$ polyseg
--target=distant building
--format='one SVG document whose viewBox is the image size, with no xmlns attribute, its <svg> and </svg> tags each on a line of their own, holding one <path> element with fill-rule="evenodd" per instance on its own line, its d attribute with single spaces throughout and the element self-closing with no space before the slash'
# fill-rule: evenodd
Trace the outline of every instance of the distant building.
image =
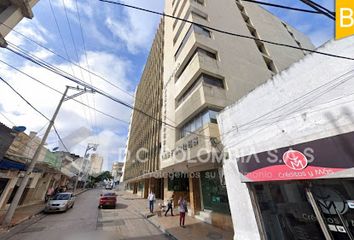
<svg viewBox="0 0 354 240">
<path fill-rule="evenodd" d="M 102 171 L 103 161 L 104 160 L 102 156 L 99 155 L 94 153 L 94 154 L 91 155 L 91 163 L 90 174 L 93 175 L 98 174 Z"/>
<path fill-rule="evenodd" d="M 111 173 L 114 179 L 114 182 L 118 182 L 119 181 L 120 183 L 121 179 L 122 175 L 123 177 L 123 169 L 124 163 L 122 162 L 115 162 L 114 164 L 113 162 L 112 169 Z"/>
<path fill-rule="evenodd" d="M 24 17 L 32 19 L 33 17 L 32 7 L 40 0 L 1 0 L 0 3 L 0 46 L 4 47 L 6 46 L 6 42 L 4 38 Z"/>
</svg>

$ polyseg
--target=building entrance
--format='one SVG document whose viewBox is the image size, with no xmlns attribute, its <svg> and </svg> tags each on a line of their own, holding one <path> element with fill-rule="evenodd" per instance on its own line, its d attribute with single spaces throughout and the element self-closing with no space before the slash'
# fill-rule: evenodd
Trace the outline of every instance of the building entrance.
<svg viewBox="0 0 354 240">
<path fill-rule="evenodd" d="M 336 179 L 333 180 L 299 181 L 262 183 L 252 184 L 251 188 L 254 192 L 258 202 L 257 206 L 260 212 L 261 224 L 264 230 L 266 239 L 277 240 L 287 239 L 292 240 L 320 240 L 324 239 L 343 240 L 354 240 L 354 180 L 346 180 Z"/>
</svg>

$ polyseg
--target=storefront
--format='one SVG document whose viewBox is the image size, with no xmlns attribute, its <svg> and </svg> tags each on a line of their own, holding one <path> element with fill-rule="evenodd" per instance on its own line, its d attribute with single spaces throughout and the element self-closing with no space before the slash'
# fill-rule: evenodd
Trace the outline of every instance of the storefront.
<svg viewBox="0 0 354 240">
<path fill-rule="evenodd" d="M 221 175 L 218 169 L 206 171 L 201 172 L 200 179 L 201 184 L 202 196 L 203 209 L 225 214 L 230 214 L 230 210 L 229 205 L 227 193 L 226 186 L 223 182 L 224 182 Z"/>
<path fill-rule="evenodd" d="M 275 150 L 255 154 L 238 159 L 238 166 L 241 176 L 242 182 L 247 183 L 249 189 L 255 200 L 253 206 L 258 217 L 258 224 L 263 233 L 265 239 L 276 240 L 301 240 L 320 240 L 324 239 L 345 240 L 352 240 L 354 235 L 354 132 L 343 134 Z"/>
</svg>

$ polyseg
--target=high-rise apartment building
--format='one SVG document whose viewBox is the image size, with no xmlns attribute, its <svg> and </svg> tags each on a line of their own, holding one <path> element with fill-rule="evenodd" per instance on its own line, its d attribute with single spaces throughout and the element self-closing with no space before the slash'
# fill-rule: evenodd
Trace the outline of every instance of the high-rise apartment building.
<svg viewBox="0 0 354 240">
<path fill-rule="evenodd" d="M 127 160 L 124 178 L 136 183 L 128 186 L 134 192 L 146 196 L 148 189 L 152 189 L 150 177 L 159 176 L 160 180 L 154 180 L 162 189 L 162 197 L 166 199 L 174 195 L 176 205 L 179 196 L 185 196 L 189 204 L 189 214 L 205 221 L 224 228 L 232 228 L 228 197 L 224 181 L 222 163 L 222 149 L 216 115 L 227 106 L 242 98 L 274 75 L 304 57 L 306 52 L 290 48 L 286 48 L 264 43 L 260 40 L 266 40 L 313 49 L 314 47 L 307 37 L 256 4 L 236 0 L 167 0 L 165 4 L 165 13 L 197 23 L 193 24 L 171 18 L 164 18 L 163 44 L 158 46 L 164 50 L 160 54 L 163 58 L 163 65 L 154 67 L 163 71 L 163 85 L 158 84 L 153 88 L 162 90 L 162 102 L 161 117 L 162 121 L 160 138 L 145 125 L 144 121 L 157 122 L 134 110 L 129 133 L 128 149 L 139 149 L 147 142 L 154 138 L 161 144 L 160 159 L 156 160 L 150 156 L 153 152 L 146 152 L 147 163 L 133 163 L 132 156 L 136 156 L 135 152 L 129 152 L 130 156 Z M 204 25 L 255 38 L 255 40 L 232 36 L 205 28 L 200 25 Z M 143 85 L 144 75 L 138 89 L 137 99 L 141 99 L 141 92 L 147 95 L 147 87 Z M 150 100 L 139 107 L 150 110 Z M 156 39 L 151 50 L 156 52 Z M 149 78 L 152 85 L 156 75 Z"/>
<path fill-rule="evenodd" d="M 33 18 L 33 14 L 32 10 L 33 6 L 40 0 L 1 0 L 0 3 L 0 46 L 6 46 L 6 42 L 4 38 L 24 17 L 29 18 Z"/>
<path fill-rule="evenodd" d="M 132 113 L 131 122 L 129 131 L 124 177 L 124 181 L 132 182 L 129 187 L 135 189 L 135 193 L 139 191 L 141 195 L 147 197 L 150 188 L 156 193 L 157 197 L 163 197 L 162 179 L 158 180 L 148 175 L 160 171 L 160 154 L 161 142 L 160 135 L 162 123 L 162 98 L 163 78 L 164 20 L 162 20 L 160 24 L 154 40 L 152 46 L 145 68 L 135 94 L 135 101 L 134 105 L 135 109 Z M 144 176 L 145 180 L 139 182 L 140 177 Z"/>
<path fill-rule="evenodd" d="M 92 154 L 90 159 L 91 159 L 90 175 L 91 174 L 99 174 L 102 170 L 103 161 L 103 157 L 99 155 L 94 153 L 95 154 Z"/>
<path fill-rule="evenodd" d="M 170 18 L 165 18 L 164 60 L 163 121 L 177 127 L 162 126 L 162 139 L 161 166 L 162 172 L 168 172 L 169 177 L 165 179 L 165 197 L 185 195 L 188 200 L 191 215 L 222 227 L 232 227 L 226 187 L 224 183 L 221 156 L 222 147 L 220 143 L 219 132 L 216 115 L 227 106 L 243 97 L 272 76 L 288 67 L 293 63 L 304 57 L 304 51 L 262 43 L 261 39 L 314 49 L 307 37 L 256 4 L 237 0 L 223 0 L 219 1 L 205 0 L 172 0 L 165 3 L 165 12 L 178 18 L 187 19 L 196 23 L 255 38 L 260 40 L 245 39 L 224 34 L 196 25 Z"/>
</svg>

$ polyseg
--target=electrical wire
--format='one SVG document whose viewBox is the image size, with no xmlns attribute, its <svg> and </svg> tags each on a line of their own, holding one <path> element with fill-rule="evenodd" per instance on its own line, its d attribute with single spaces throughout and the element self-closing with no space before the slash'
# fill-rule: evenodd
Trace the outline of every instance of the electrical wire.
<svg viewBox="0 0 354 240">
<path fill-rule="evenodd" d="M 16 124 L 7 117 L 6 118 L 6 114 L 5 116 L 1 111 L 0 114 L 1 115 L 10 123 L 14 126 L 16 126 Z"/>
<path fill-rule="evenodd" d="M 174 19 L 188 23 L 192 24 L 199 27 L 210 30 L 227 35 L 228 35 L 241 38 L 249 39 L 266 43 L 277 46 L 290 48 L 305 51 L 330 57 L 349 60 L 354 61 L 354 58 L 339 55 L 328 53 L 318 51 L 306 48 L 291 45 L 267 40 L 263 40 L 256 37 L 239 34 L 220 29 L 214 27 L 210 27 L 206 25 L 197 23 L 194 22 L 189 20 L 177 17 L 164 13 L 151 10 L 145 8 L 139 7 L 132 5 L 124 4 L 119 2 L 107 0 L 96 0 L 101 2 L 120 6 L 146 12 L 157 15 Z"/>
<path fill-rule="evenodd" d="M 21 94 L 15 89 L 6 81 L 0 76 L 0 80 L 3 82 L 14 92 L 34 110 L 44 118 L 50 122 L 52 121 L 39 110 L 35 107 Z M 53 122 L 53 127 L 57 136 L 63 145 L 66 150 L 68 151 L 67 147 L 65 145 L 62 141 L 60 135 L 55 127 L 54 123 Z"/>
<path fill-rule="evenodd" d="M 231 144 L 232 145 L 227 146 L 228 148 L 233 147 L 244 141 L 248 140 L 249 139 L 260 132 L 266 129 L 271 125 L 273 125 L 283 120 L 283 118 L 289 115 L 289 113 L 285 113 L 281 115 L 280 115 L 278 120 L 276 122 L 272 122 L 268 124 L 265 124 L 265 127 L 259 129 L 252 134 L 248 136 L 243 138 L 235 143 Z M 345 79 L 338 83 L 331 89 L 329 90 L 332 90 L 346 82 L 347 82 L 353 79 L 352 76 L 354 75 L 350 75 Z M 234 131 L 238 130 L 238 128 L 234 128 L 236 129 L 231 129 L 231 130 L 220 135 L 223 136 L 224 136 Z M 323 96 L 325 94 L 329 92 L 327 91 L 325 91 L 325 92 L 318 96 L 315 96 L 311 102 L 317 99 L 318 99 L 319 96 Z M 340 76 L 343 76 L 349 73 L 353 73 L 354 71 L 354 70 L 352 70 Z M 302 106 L 300 106 L 300 108 L 306 105 L 307 103 L 306 103 Z M 294 112 L 298 110 L 297 108 Z M 246 130 L 245 128 L 244 130 Z M 293 114 L 293 111 L 292 112 Z"/>
<path fill-rule="evenodd" d="M 86 67 L 88 70 L 90 69 L 89 64 L 87 53 L 86 45 L 83 28 L 82 24 L 81 19 L 80 13 L 77 0 L 75 0 L 75 5 L 78 19 L 80 30 L 82 41 L 84 53 L 85 58 L 86 62 Z M 93 113 L 94 117 L 94 127 L 93 128 L 95 136 L 96 136 L 95 128 L 96 127 L 98 126 L 97 121 L 97 113 L 95 112 Z M 96 96 L 92 95 L 93 105 L 94 108 L 96 108 L 96 102 L 95 97 Z M 91 74 L 89 73 L 88 75 L 90 84 L 93 85 Z M 98 141 L 97 137 L 96 137 L 96 141 Z M 81 68 L 81 65 L 80 66 Z"/>
<path fill-rule="evenodd" d="M 0 59 L 0 62 L 9 67 L 15 70 L 29 78 L 35 81 L 45 87 L 61 95 L 62 95 L 62 92 L 42 82 L 38 79 L 30 75 L 16 67 L 12 65 L 7 63 L 4 61 Z M 99 110 L 95 108 L 93 108 L 82 102 L 76 99 L 72 99 L 72 100 L 93 110 L 105 116 L 113 119 L 117 121 L 121 122 L 125 124 L 129 124 L 130 123 L 126 121 L 118 118 L 106 113 Z"/>
<path fill-rule="evenodd" d="M 77 63 L 73 62 L 69 59 L 57 53 L 49 48 L 34 40 L 30 38 L 13 28 L 12 28 L 4 23 L 1 23 L 0 21 L 0 25 L 1 24 L 18 34 L 22 36 L 24 38 L 42 48 L 53 54 L 75 66 L 80 68 L 92 75 L 95 76 L 100 79 L 119 90 L 133 98 L 136 101 L 141 103 L 145 103 L 145 101 L 143 100 L 138 99 L 136 96 L 130 93 L 117 85 L 113 83 L 112 83 L 106 79 L 94 72 L 76 64 Z M 30 52 L 26 51 L 18 46 L 16 47 L 22 50 L 28 53 Z M 175 123 L 174 121 L 168 118 L 167 119 L 173 123 Z"/>
<path fill-rule="evenodd" d="M 80 60 L 77 47 L 73 36 L 73 32 L 72 28 L 68 15 L 66 5 L 64 0 L 62 0 L 63 10 L 64 8 L 65 17 L 69 30 L 69 34 L 73 45 L 74 51 L 77 61 L 78 65 L 81 67 Z M 88 110 L 88 114 L 86 113 L 86 109 L 83 109 L 84 114 L 86 119 L 89 126 L 92 126 L 92 118 L 90 110 Z M 82 68 L 79 68 L 81 76 L 82 81 L 86 82 L 85 79 L 82 69 Z M 87 102 L 88 105 L 90 105 L 88 97 L 88 95 L 85 95 Z M 83 96 L 79 96 L 82 100 L 83 102 Z M 75 77 L 75 74 L 74 75 Z"/>
<path fill-rule="evenodd" d="M 88 84 L 64 71 L 61 70 L 55 67 L 35 56 L 31 56 L 28 54 L 23 53 L 19 52 L 14 49 L 10 48 L 12 45 L 17 46 L 11 43 L 7 46 L 6 50 L 7 49 L 15 54 L 28 60 L 35 64 L 44 68 L 77 84 L 92 90 L 103 96 L 132 110 L 134 110 L 138 113 L 142 114 L 147 117 L 148 117 L 173 129 L 178 129 L 178 128 L 172 125 L 152 116 L 145 112 L 115 97 L 114 97 L 100 89 L 94 86 Z M 210 139 L 210 136 L 208 136 L 189 131 L 188 133 L 198 136 Z"/>
</svg>

